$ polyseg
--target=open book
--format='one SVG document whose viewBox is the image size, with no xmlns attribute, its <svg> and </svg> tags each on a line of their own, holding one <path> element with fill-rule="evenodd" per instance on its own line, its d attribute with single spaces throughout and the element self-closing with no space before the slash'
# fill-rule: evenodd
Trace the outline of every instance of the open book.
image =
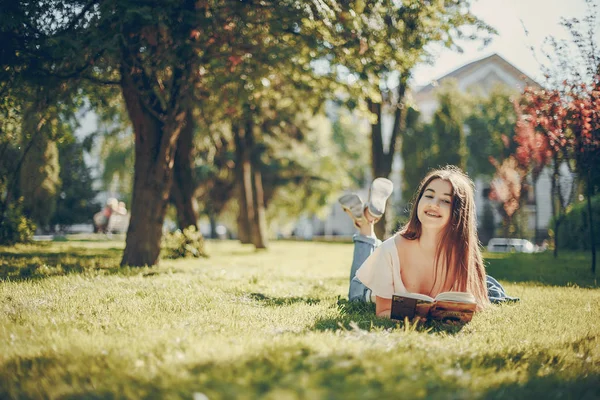
<svg viewBox="0 0 600 400">
<path fill-rule="evenodd" d="M 474 312 L 476 308 L 476 301 L 472 294 L 464 292 L 443 292 L 434 298 L 418 293 L 405 293 L 392 296 L 391 319 L 404 320 L 405 316 L 410 319 L 417 317 L 448 322 L 449 321 L 464 323 L 471 321 Z"/>
</svg>

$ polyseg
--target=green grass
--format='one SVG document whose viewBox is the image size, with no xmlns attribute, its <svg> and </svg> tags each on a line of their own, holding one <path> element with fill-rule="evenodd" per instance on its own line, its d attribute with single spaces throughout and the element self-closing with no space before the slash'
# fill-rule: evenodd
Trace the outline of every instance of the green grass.
<svg viewBox="0 0 600 400">
<path fill-rule="evenodd" d="M 520 303 L 490 307 L 462 329 L 440 325 L 408 325 L 375 318 L 372 307 L 345 302 L 352 245 L 300 242 L 274 242 L 269 252 L 259 252 L 234 242 L 207 242 L 210 259 L 164 260 L 158 268 L 118 268 L 123 241 L 68 241 L 0 249 L 0 398 L 123 398 L 190 399 L 202 392 L 210 399 L 282 399 L 485 398 L 594 399 L 600 397 L 600 289 L 589 271 L 589 256 L 579 253 L 562 254 L 557 261 L 549 254 L 520 255 L 486 254 L 490 273 L 504 284 L 510 294 L 521 297 Z"/>
</svg>

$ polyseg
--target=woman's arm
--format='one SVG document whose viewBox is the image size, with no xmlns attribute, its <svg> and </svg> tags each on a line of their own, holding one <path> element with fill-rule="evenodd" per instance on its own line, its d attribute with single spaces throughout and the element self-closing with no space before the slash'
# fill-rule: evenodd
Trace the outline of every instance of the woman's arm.
<svg viewBox="0 0 600 400">
<path fill-rule="evenodd" d="M 379 317 L 386 318 L 390 318 L 391 312 L 391 308 L 392 300 L 376 296 L 376 315 Z"/>
</svg>

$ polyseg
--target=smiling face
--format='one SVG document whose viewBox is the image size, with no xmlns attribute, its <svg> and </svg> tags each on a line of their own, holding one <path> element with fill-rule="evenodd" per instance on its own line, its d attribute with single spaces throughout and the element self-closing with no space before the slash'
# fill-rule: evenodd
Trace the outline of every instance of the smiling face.
<svg viewBox="0 0 600 400">
<path fill-rule="evenodd" d="M 452 211 L 452 194 L 453 190 L 450 182 L 439 178 L 431 181 L 425 189 L 421 198 L 418 203 L 417 216 L 423 227 L 438 229 L 444 228 L 450 219 Z"/>
</svg>

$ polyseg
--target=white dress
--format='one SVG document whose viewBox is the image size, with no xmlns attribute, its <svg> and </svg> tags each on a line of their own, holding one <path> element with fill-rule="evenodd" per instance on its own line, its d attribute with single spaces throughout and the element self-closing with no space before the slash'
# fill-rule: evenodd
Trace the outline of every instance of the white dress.
<svg viewBox="0 0 600 400">
<path fill-rule="evenodd" d="M 407 293 L 407 291 L 402 281 L 400 271 L 400 262 L 395 243 L 395 235 L 385 241 L 378 247 L 374 251 L 364 262 L 356 272 L 356 277 L 367 287 L 371 290 L 373 294 L 382 298 L 391 299 L 393 294 Z"/>
</svg>

